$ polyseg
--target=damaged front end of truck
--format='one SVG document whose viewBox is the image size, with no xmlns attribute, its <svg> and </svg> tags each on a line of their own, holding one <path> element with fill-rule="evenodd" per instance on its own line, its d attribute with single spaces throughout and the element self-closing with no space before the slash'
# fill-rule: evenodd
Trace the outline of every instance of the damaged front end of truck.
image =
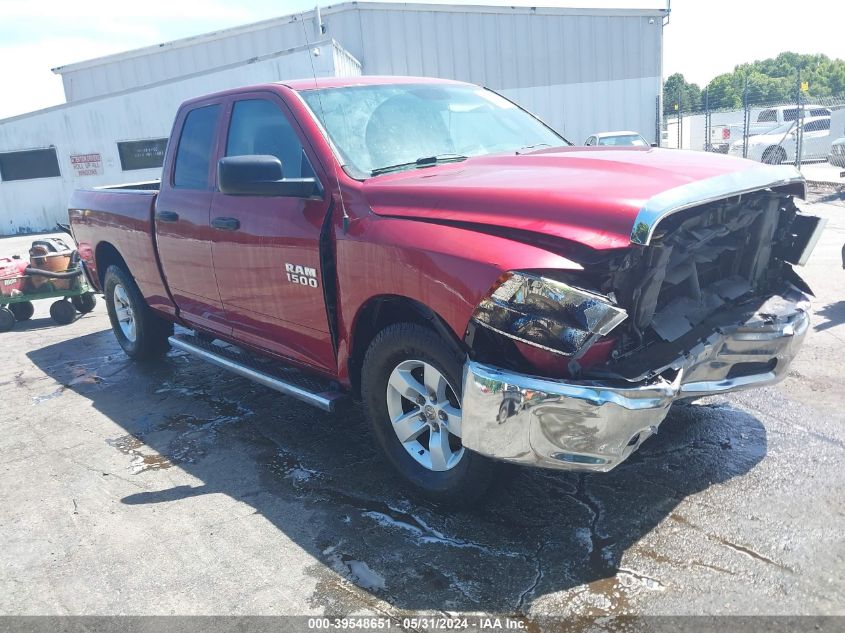
<svg viewBox="0 0 845 633">
<path fill-rule="evenodd" d="M 675 400 L 717 394 L 772 384 L 784 376 L 809 327 L 808 287 L 792 268 L 805 263 L 823 228 L 823 220 L 801 214 L 793 199 L 804 194 L 804 181 L 793 168 L 768 167 L 741 174 L 730 174 L 692 183 L 655 196 L 640 209 L 631 231 L 631 247 L 582 257 L 583 271 L 526 270 L 505 272 L 476 309 L 466 337 L 471 353 L 465 367 L 463 398 L 463 445 L 473 450 L 506 461 L 564 469 L 607 471 L 623 461 L 655 432 Z"/>
</svg>

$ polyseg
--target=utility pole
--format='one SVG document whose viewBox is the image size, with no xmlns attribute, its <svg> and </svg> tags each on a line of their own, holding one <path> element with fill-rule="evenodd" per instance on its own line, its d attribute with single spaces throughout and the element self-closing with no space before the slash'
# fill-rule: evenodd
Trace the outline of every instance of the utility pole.
<svg viewBox="0 0 845 633">
<path fill-rule="evenodd" d="M 678 129 L 677 140 L 677 148 L 682 150 L 682 87 L 679 87 L 678 90 L 676 106 L 677 114 L 677 125 Z"/>
<path fill-rule="evenodd" d="M 796 102 L 797 106 L 796 119 L 796 142 L 795 167 L 800 169 L 801 165 L 801 161 L 803 138 L 803 130 L 804 114 L 802 106 L 802 93 L 801 68 L 799 64 L 797 71 L 797 89 Z"/>
<path fill-rule="evenodd" d="M 748 141 L 749 135 L 750 117 L 748 93 L 748 76 L 746 72 L 744 79 L 743 102 L 744 121 L 743 134 L 743 158 L 747 158 L 748 150 Z"/>
</svg>

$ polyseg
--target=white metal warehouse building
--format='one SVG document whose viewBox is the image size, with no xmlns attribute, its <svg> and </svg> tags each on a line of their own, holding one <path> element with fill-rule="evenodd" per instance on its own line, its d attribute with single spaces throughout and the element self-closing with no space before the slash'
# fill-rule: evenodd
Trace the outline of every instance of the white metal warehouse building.
<svg viewBox="0 0 845 633">
<path fill-rule="evenodd" d="M 165 145 L 178 105 L 187 98 L 236 86 L 314 76 L 405 75 L 449 78 L 485 85 L 522 104 L 576 144 L 598 130 L 633 129 L 655 142 L 662 84 L 662 30 L 665 10 L 595 9 L 350 2 L 55 68 L 62 79 L 67 103 L 0 121 L 0 235 L 45 230 L 66 219 L 66 204 L 73 188 L 158 179 Z"/>
</svg>

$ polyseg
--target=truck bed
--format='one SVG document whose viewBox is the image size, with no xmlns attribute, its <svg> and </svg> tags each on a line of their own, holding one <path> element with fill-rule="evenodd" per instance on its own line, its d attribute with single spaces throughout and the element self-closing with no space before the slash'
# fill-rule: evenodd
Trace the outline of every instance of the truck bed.
<svg viewBox="0 0 845 633">
<path fill-rule="evenodd" d="M 96 256 L 106 250 L 113 250 L 127 262 L 132 262 L 131 272 L 144 296 L 148 298 L 151 306 L 173 313 L 175 309 L 162 280 L 154 242 L 154 211 L 160 184 L 158 180 L 74 191 L 69 204 L 69 220 L 82 257 L 93 274 L 93 281 L 101 291 L 105 270 L 98 270 L 97 261 L 110 261 Z"/>
</svg>

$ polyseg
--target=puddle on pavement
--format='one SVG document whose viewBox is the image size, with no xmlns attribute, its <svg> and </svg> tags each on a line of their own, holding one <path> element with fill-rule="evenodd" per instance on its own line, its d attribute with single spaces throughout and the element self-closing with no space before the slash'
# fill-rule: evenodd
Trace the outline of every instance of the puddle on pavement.
<svg viewBox="0 0 845 633">
<path fill-rule="evenodd" d="M 98 386 L 105 381 L 99 375 L 84 367 L 75 365 L 72 369 L 72 377 L 66 384 L 62 384 L 52 392 L 42 395 L 32 397 L 33 404 L 37 405 L 56 398 L 62 395 L 67 389 L 81 385 L 93 384 Z M 26 382 L 22 376 L 22 372 L 15 376 L 15 383 L 17 387 L 26 387 Z"/>
<path fill-rule="evenodd" d="M 157 395 L 175 395 L 198 399 L 208 404 L 218 416 L 228 418 L 241 418 L 254 415 L 254 411 L 237 400 L 212 395 L 203 389 L 190 385 L 182 385 L 169 381 L 165 381 L 153 392 Z"/>
<path fill-rule="evenodd" d="M 61 386 L 49 394 L 38 396 L 32 397 L 33 404 L 37 405 L 42 403 L 56 398 L 62 395 L 66 388 L 65 386 Z"/>
<path fill-rule="evenodd" d="M 216 442 L 218 429 L 222 426 L 239 420 L 239 418 L 222 416 L 212 417 L 199 417 L 194 415 L 181 413 L 166 416 L 163 422 L 143 432 L 106 440 L 107 444 L 132 458 L 129 468 L 133 474 L 166 469 L 178 464 L 193 463 L 206 456 L 209 446 Z"/>
<path fill-rule="evenodd" d="M 261 464 L 274 475 L 278 475 L 291 480 L 296 484 L 300 484 L 320 476 L 320 472 L 304 467 L 296 457 L 287 451 L 280 449 L 275 452 L 271 459 Z"/>
<path fill-rule="evenodd" d="M 133 474 L 139 474 L 148 471 L 161 470 L 169 468 L 175 464 L 166 456 L 156 453 L 145 453 L 142 449 L 146 446 L 140 438 L 132 435 L 126 435 L 118 438 L 106 440 L 107 444 L 115 448 L 125 455 L 130 456 L 131 460 L 130 469 Z"/>
<path fill-rule="evenodd" d="M 82 384 L 100 384 L 104 382 L 103 378 L 84 367 L 73 367 L 72 370 L 74 376 L 67 384 L 68 387 Z"/>
</svg>

